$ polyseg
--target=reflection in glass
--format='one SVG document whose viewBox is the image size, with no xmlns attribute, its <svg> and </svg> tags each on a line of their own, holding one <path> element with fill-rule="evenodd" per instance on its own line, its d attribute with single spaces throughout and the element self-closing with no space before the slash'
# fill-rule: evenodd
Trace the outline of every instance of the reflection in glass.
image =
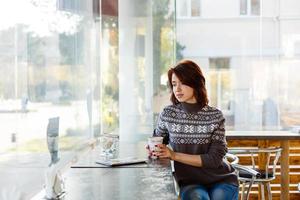
<svg viewBox="0 0 300 200">
<path fill-rule="evenodd" d="M 0 6 L 0 116 L 2 123 L 1 128 L 0 152 L 6 158 L 0 162 L 1 169 L 0 173 L 1 177 L 6 177 L 8 172 L 12 170 L 23 179 L 11 175 L 4 185 L 14 185 L 20 193 L 24 194 L 24 199 L 30 199 L 32 194 L 42 189 L 44 178 L 44 172 L 48 164 L 49 150 L 51 154 L 51 166 L 62 163 L 66 163 L 84 145 L 93 137 L 100 134 L 100 63 L 99 59 L 100 33 L 99 17 L 94 19 L 93 6 L 93 0 L 81 1 L 30 0 L 18 1 L 1 1 Z M 54 116 L 59 116 L 59 131 L 53 132 L 52 122 L 47 120 Z M 0 195 L 5 186 L 0 184 Z M 48 135 L 44 134 L 47 127 Z M 65 3 L 61 7 L 59 3 Z M 33 176 L 30 170 L 37 176 Z"/>
<path fill-rule="evenodd" d="M 191 0 L 191 15 L 192 17 L 199 16 L 200 16 L 201 10 L 200 11 L 201 7 L 201 0 Z"/>
<path fill-rule="evenodd" d="M 247 15 L 248 6 L 247 3 L 249 1 L 245 0 L 240 0 L 240 15 Z"/>
<path fill-rule="evenodd" d="M 262 0 L 251 0 L 251 14 L 254 15 L 260 15 L 260 4 Z"/>
<path fill-rule="evenodd" d="M 51 161 L 49 165 L 50 166 L 53 164 L 57 163 L 59 161 L 58 154 L 58 145 L 59 127 L 59 117 L 54 117 L 56 118 L 50 118 L 48 123 L 47 130 L 47 143 L 48 149 L 50 153 L 51 157 Z"/>
<path fill-rule="evenodd" d="M 119 153 L 119 135 L 111 134 L 105 134 L 101 135 L 99 139 L 100 139 L 101 156 L 102 156 L 106 159 L 113 159 L 118 157 Z"/>
<path fill-rule="evenodd" d="M 187 17 L 188 15 L 188 0 L 184 1 L 176 1 L 177 15 L 179 17 Z"/>
<path fill-rule="evenodd" d="M 120 2 L 119 7 L 118 29 L 119 39 L 118 54 L 119 52 L 119 66 L 118 71 L 113 71 L 117 74 L 109 74 L 113 77 L 113 81 L 118 80 L 117 99 L 119 109 L 117 114 L 119 121 L 117 132 L 119 132 L 121 141 L 137 141 L 145 138 L 145 134 L 152 133 L 154 116 L 159 112 L 155 108 L 161 105 L 161 102 L 157 102 L 156 99 L 160 94 L 162 89 L 166 91 L 166 83 L 164 78 L 166 70 L 175 62 L 175 35 L 174 31 L 175 23 L 175 1 L 170 0 L 154 1 L 136 1 L 136 6 L 128 7 L 133 0 L 125 0 Z M 111 110 L 115 107 L 112 106 L 107 108 Z M 111 84 L 111 88 L 117 87 Z M 107 90 L 107 93 L 115 90 Z"/>
</svg>

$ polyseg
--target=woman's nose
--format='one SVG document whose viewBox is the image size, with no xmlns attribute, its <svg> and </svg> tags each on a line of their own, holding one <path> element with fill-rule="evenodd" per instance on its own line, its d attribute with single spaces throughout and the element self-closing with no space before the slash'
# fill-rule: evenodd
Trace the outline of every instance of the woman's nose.
<svg viewBox="0 0 300 200">
<path fill-rule="evenodd" d="M 176 91 L 181 91 L 181 86 L 179 85 L 176 86 Z"/>
</svg>

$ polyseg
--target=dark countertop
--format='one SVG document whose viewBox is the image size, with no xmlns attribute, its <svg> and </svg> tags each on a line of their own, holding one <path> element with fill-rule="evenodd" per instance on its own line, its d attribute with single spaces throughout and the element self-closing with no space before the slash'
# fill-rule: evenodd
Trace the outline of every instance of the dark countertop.
<svg viewBox="0 0 300 200">
<path fill-rule="evenodd" d="M 99 158 L 100 152 L 99 146 L 85 154 L 63 174 L 65 185 L 65 189 L 66 193 L 62 199 L 67 200 L 120 200 L 147 200 L 151 199 L 160 200 L 177 200 L 178 198 L 175 191 L 174 182 L 169 159 L 148 160 L 147 164 L 127 165 L 129 166 L 108 167 L 101 165 L 95 163 L 95 159 Z M 130 144 L 126 143 L 121 143 L 119 157 L 125 157 L 132 156 L 140 158 L 147 158 L 147 152 L 145 148 L 145 143 Z M 32 199 L 37 200 L 45 199 L 45 191 L 43 190 Z"/>
<path fill-rule="evenodd" d="M 62 199 L 65 200 L 145 200 L 153 199 L 158 200 L 177 200 L 178 198 L 175 191 L 174 182 L 171 169 L 170 160 L 168 159 L 148 160 L 146 164 L 141 164 L 112 167 L 109 167 L 95 163 L 95 159 L 99 158 L 100 152 L 99 146 L 86 153 L 74 164 L 63 175 L 66 193 Z M 141 158 L 147 158 L 147 152 L 145 148 L 145 142 L 143 143 L 120 143 L 120 147 L 119 158 L 131 156 Z M 45 191 L 43 190 L 32 199 L 37 200 L 45 199 Z"/>
<path fill-rule="evenodd" d="M 142 199 L 170 200 L 177 199 L 174 188 L 171 170 L 168 168 L 96 168 L 84 168 L 79 169 L 71 169 L 66 175 L 66 192 L 65 200 L 99 200 L 103 199 L 116 200 L 144 200 Z"/>
<path fill-rule="evenodd" d="M 146 164 L 129 165 L 114 167 L 109 167 L 95 163 L 95 160 L 99 158 L 100 154 L 100 148 L 96 146 L 96 148 L 82 156 L 76 163 L 72 165 L 70 170 L 64 175 L 65 179 L 66 191 L 65 200 L 107 200 L 145 200 L 153 199 L 160 200 L 174 200 L 178 199 L 175 191 L 171 167 L 169 159 L 148 160 Z M 145 148 L 145 142 L 135 144 L 131 143 L 120 143 L 120 148 L 119 157 L 128 157 L 147 158 L 147 152 Z"/>
</svg>

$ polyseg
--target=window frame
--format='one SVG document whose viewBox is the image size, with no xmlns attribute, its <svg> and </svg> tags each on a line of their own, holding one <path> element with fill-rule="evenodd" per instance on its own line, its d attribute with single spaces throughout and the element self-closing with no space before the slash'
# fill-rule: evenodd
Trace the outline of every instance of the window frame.
<svg viewBox="0 0 300 200">
<path fill-rule="evenodd" d="M 243 17 L 244 16 L 248 17 L 251 16 L 255 17 L 260 16 L 261 16 L 261 2 L 262 2 L 261 0 L 257 0 L 260 6 L 259 7 L 258 14 L 254 14 L 252 10 L 253 5 L 252 4 L 253 0 L 240 0 L 239 3 L 240 7 L 239 5 L 239 15 Z M 244 15 L 242 12 L 241 7 L 242 1 L 246 1 L 246 11 Z"/>
</svg>

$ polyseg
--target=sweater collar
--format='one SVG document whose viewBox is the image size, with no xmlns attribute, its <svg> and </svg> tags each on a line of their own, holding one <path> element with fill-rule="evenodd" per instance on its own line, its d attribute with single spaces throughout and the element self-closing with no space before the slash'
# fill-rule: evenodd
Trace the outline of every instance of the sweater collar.
<svg viewBox="0 0 300 200">
<path fill-rule="evenodd" d="M 196 113 L 202 109 L 200 105 L 201 104 L 195 103 L 193 104 L 191 103 L 182 102 L 180 103 L 183 110 L 188 113 Z"/>
</svg>

